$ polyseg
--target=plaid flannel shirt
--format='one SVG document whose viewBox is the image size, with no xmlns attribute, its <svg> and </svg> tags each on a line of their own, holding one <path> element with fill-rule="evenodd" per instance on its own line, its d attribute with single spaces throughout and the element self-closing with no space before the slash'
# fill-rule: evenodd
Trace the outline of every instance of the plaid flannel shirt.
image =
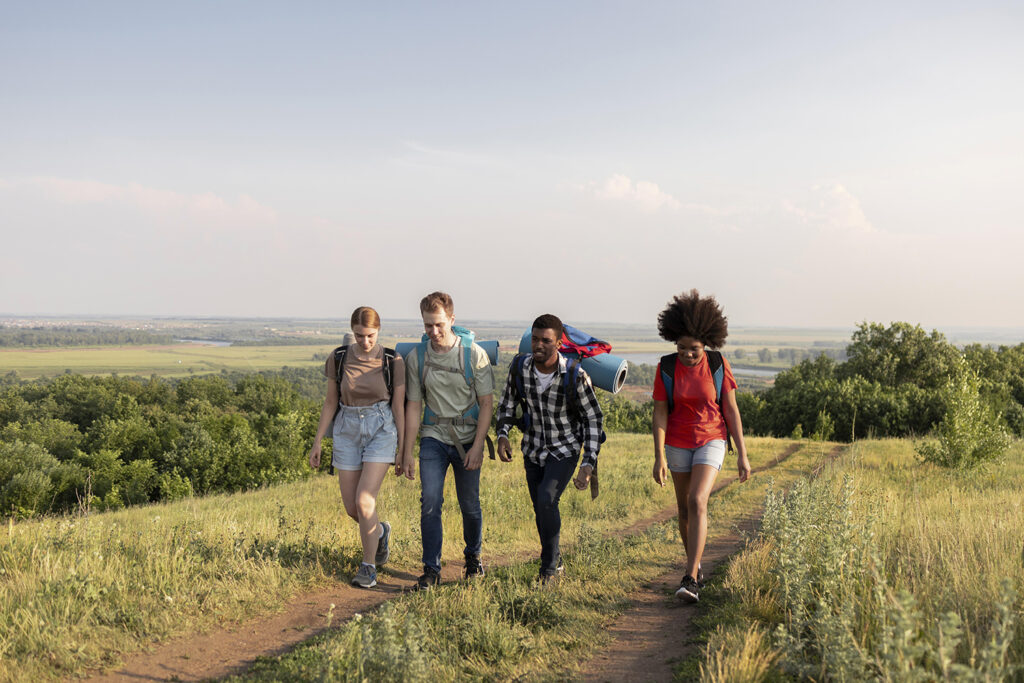
<svg viewBox="0 0 1024 683">
<path fill-rule="evenodd" d="M 578 372 L 577 393 L 582 419 L 580 424 L 573 424 L 566 399 L 563 375 L 568 371 L 565 357 L 560 354 L 558 365 L 548 389 L 540 393 L 532 356 L 527 356 L 522 366 L 524 395 L 532 423 L 523 437 L 521 447 L 525 456 L 542 466 L 546 457 L 552 457 L 559 460 L 579 454 L 582 446 L 583 454 L 581 465 L 596 465 L 603 415 L 590 378 L 581 368 Z M 512 366 L 498 408 L 498 437 L 507 436 L 515 421 L 515 411 L 519 403 Z"/>
</svg>

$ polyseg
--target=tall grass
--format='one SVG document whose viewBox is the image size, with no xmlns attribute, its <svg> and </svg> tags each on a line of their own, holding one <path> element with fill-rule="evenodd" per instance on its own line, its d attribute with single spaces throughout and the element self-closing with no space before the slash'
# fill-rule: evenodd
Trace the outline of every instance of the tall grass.
<svg viewBox="0 0 1024 683">
<path fill-rule="evenodd" d="M 311 587 L 349 581 L 362 555 L 356 525 L 344 516 L 335 479 L 325 476 L 251 492 L 194 499 L 85 516 L 33 520 L 0 527 L 0 680 L 30 680 L 81 673 L 87 669 L 113 666 L 122 654 L 163 639 L 274 611 L 293 595 Z M 561 501 L 566 539 L 578 535 L 584 525 L 599 537 L 612 534 L 673 504 L 672 489 L 652 485 L 650 438 L 642 435 L 610 434 L 601 456 L 601 496 L 593 502 L 588 494 L 569 489 Z M 493 564 L 540 550 L 521 462 L 485 462 L 480 493 L 484 514 L 484 561 Z M 398 571 L 419 573 L 419 483 L 388 477 L 377 500 L 382 516 L 394 525 L 391 567 Z M 444 558 L 462 558 L 461 522 L 450 477 L 446 489 Z M 754 466 L 774 459 L 788 444 L 782 440 L 752 439 L 750 445 Z"/>
<path fill-rule="evenodd" d="M 1024 585 L 1024 517 L 1019 488 L 1024 476 L 1021 444 L 1001 466 L 962 477 L 916 460 L 911 443 L 904 441 L 858 442 L 850 464 L 826 472 L 814 482 L 799 484 L 787 493 L 773 492 L 768 495 L 762 537 L 731 564 L 726 581 L 728 596 L 713 612 L 723 622 L 710 635 L 701 677 L 709 681 L 772 679 L 784 675 L 820 680 L 1004 680 L 1020 677 L 1024 651 L 1021 590 Z M 744 651 L 734 647 L 726 657 L 718 654 L 723 645 L 750 640 Z"/>
<path fill-rule="evenodd" d="M 282 657 L 265 659 L 239 680 L 292 681 L 504 680 L 559 681 L 574 679 L 583 663 L 608 642 L 607 625 L 629 606 L 629 594 L 651 578 L 681 564 L 683 550 L 674 519 L 636 534 L 608 536 L 588 521 L 574 524 L 563 536 L 566 573 L 556 588 L 541 591 L 536 582 L 537 562 L 526 562 L 492 570 L 483 580 L 447 586 L 426 594 L 407 594 L 375 612 L 315 638 Z M 710 499 L 711 543 L 758 507 L 767 489 L 769 477 L 758 476 L 742 486 L 730 486 Z M 781 482 L 791 482 L 809 470 L 822 449 L 806 447 L 772 472 Z M 755 467 L 773 461 L 789 444 L 783 441 L 756 439 L 750 445 Z M 654 490 L 649 478 L 634 490 L 635 501 Z"/>
</svg>

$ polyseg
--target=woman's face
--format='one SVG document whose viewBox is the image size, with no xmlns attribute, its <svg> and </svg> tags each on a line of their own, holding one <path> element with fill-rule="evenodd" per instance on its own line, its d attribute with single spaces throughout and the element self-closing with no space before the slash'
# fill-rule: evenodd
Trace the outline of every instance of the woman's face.
<svg viewBox="0 0 1024 683">
<path fill-rule="evenodd" d="M 700 361 L 704 352 L 705 347 L 703 343 L 693 337 L 683 336 L 677 340 L 676 346 L 679 359 L 685 365 L 689 367 L 695 367 Z"/>
<path fill-rule="evenodd" d="M 368 352 L 377 344 L 378 328 L 367 327 L 360 325 L 355 325 L 352 329 L 356 342 L 364 352 Z"/>
</svg>

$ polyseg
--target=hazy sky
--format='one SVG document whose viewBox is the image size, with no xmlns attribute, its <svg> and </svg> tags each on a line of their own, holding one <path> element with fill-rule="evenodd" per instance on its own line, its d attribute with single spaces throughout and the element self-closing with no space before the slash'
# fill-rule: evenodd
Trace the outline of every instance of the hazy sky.
<svg viewBox="0 0 1024 683">
<path fill-rule="evenodd" d="M 717 295 L 734 325 L 851 326 L 860 320 L 919 322 L 927 326 L 1023 326 L 1024 311 L 1024 3 L 873 3 L 495 2 L 437 3 L 7 2 L 0 8 L 0 313 L 347 317 L 355 305 L 375 305 L 385 319 L 416 317 L 419 297 L 437 288 L 454 294 L 457 317 L 527 319 L 549 310 L 571 321 L 651 322 L 670 295 L 693 287 Z"/>
</svg>

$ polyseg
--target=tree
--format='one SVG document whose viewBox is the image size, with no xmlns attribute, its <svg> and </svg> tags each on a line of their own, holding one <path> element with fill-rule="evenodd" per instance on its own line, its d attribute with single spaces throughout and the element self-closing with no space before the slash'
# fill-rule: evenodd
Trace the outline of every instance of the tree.
<svg viewBox="0 0 1024 683">
<path fill-rule="evenodd" d="M 887 387 L 893 387 L 906 383 L 912 383 L 927 389 L 939 389 L 953 370 L 960 355 L 957 349 L 945 339 L 944 335 L 934 330 L 929 335 L 922 327 L 904 322 L 894 322 L 888 328 L 879 323 L 862 322 L 853 334 L 851 343 L 847 348 L 847 361 L 841 366 L 840 377 L 859 376 Z"/>
</svg>

